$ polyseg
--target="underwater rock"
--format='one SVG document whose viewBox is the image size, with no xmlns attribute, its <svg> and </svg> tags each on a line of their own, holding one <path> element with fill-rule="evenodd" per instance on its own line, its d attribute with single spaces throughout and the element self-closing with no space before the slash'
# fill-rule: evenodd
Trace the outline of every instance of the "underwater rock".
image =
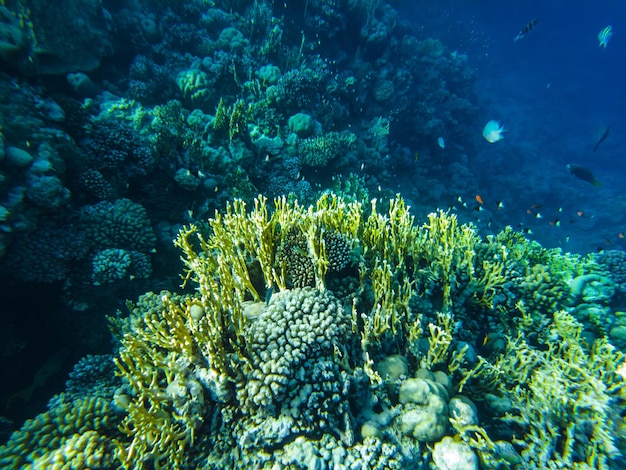
<svg viewBox="0 0 626 470">
<path fill-rule="evenodd" d="M 401 381 L 407 378 L 408 372 L 408 362 L 404 356 L 397 354 L 388 356 L 383 360 L 377 364 L 376 368 L 378 373 L 385 383 L 388 392 L 391 396 L 392 400 L 397 399 L 398 391 Z"/>
<path fill-rule="evenodd" d="M 490 393 L 486 393 L 484 397 L 485 401 L 483 402 L 491 414 L 498 416 L 502 416 L 511 410 L 513 406 L 511 400 L 505 397 L 500 397 Z"/>
<path fill-rule="evenodd" d="M 573 296 L 585 302 L 590 302 L 607 301 L 611 299 L 615 293 L 616 287 L 612 280 L 608 277 L 593 273 L 591 274 L 581 275 L 571 280 L 569 284 L 570 290 Z"/>
<path fill-rule="evenodd" d="M 78 71 L 85 72 L 97 69 L 101 64 L 102 59 L 115 53 L 109 36 L 115 28 L 110 13 L 103 8 L 101 0 L 87 0 L 83 1 L 63 0 L 59 2 L 32 2 L 29 6 L 33 30 L 38 42 L 35 52 L 37 58 L 36 63 L 41 74 L 62 75 Z"/>
<path fill-rule="evenodd" d="M 397 418 L 400 430 L 405 436 L 412 436 L 416 439 L 423 442 L 434 442 L 443 437 L 448 429 L 448 408 L 447 404 L 448 396 L 447 392 L 442 385 L 429 379 L 411 378 L 406 380 L 401 384 L 399 394 L 399 402 L 404 405 L 402 414 Z"/>
<path fill-rule="evenodd" d="M 432 455 L 433 460 L 438 469 L 443 470 L 469 470 L 478 469 L 478 458 L 467 443 L 455 441 L 451 436 L 446 436 L 441 441 L 436 443 L 433 448 Z"/>
<path fill-rule="evenodd" d="M 380 430 L 378 425 L 373 421 L 366 421 L 361 427 L 361 435 L 364 440 L 369 437 L 382 438 L 382 433 Z"/>
<path fill-rule="evenodd" d="M 9 146 L 6 149 L 6 162 L 10 165 L 19 168 L 25 168 L 29 166 L 33 161 L 33 157 L 30 153 L 24 150 L 17 147 Z"/>
<path fill-rule="evenodd" d="M 80 72 L 75 73 L 68 73 L 66 76 L 67 81 L 71 86 L 75 93 L 81 98 L 94 97 L 100 92 L 100 87 L 95 83 L 91 79 L 87 74 Z"/>
<path fill-rule="evenodd" d="M 321 125 L 314 120 L 311 116 L 305 113 L 298 113 L 288 118 L 288 124 L 289 130 L 297 135 L 302 138 L 309 137 L 315 133 L 318 128 L 321 130 Z"/>
<path fill-rule="evenodd" d="M 274 156 L 278 155 L 284 145 L 284 141 L 278 136 L 271 138 L 265 135 L 261 135 L 261 136 L 257 138 L 252 140 L 252 143 L 257 150 L 261 154 L 268 154 Z"/>
<path fill-rule="evenodd" d="M 393 382 L 405 378 L 408 374 L 408 363 L 405 357 L 396 353 L 395 355 L 388 356 L 382 361 L 377 364 L 377 371 L 383 380 Z"/>
<path fill-rule="evenodd" d="M 450 400 L 448 404 L 450 415 L 451 417 L 457 419 L 462 426 L 476 425 L 479 423 L 478 416 L 478 412 L 475 404 L 467 397 L 463 395 L 456 395 Z"/>
<path fill-rule="evenodd" d="M 612 343 L 618 348 L 623 349 L 626 347 L 626 325 L 618 325 L 610 329 L 609 334 Z M 624 317 L 624 312 L 616 312 L 615 317 Z"/>
<path fill-rule="evenodd" d="M 58 208 L 69 202 L 70 196 L 70 192 L 56 176 L 38 176 L 29 178 L 26 197 L 32 202 L 40 208 L 45 210 Z"/>
</svg>

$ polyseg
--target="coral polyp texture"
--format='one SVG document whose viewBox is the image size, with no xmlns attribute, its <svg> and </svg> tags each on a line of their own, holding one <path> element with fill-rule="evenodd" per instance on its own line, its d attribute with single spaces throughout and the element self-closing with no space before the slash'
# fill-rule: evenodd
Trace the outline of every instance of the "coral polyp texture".
<svg viewBox="0 0 626 470">
<path fill-rule="evenodd" d="M 47 412 L 26 423 L 0 450 L 2 468 L 40 467 L 63 468 L 408 468 L 431 464 L 445 468 L 607 468 L 620 461 L 626 446 L 626 423 L 621 413 L 626 397 L 626 361 L 605 333 L 612 326 L 610 318 L 596 318 L 597 328 L 586 330 L 575 316 L 587 284 L 602 277 L 602 266 L 594 259 L 544 249 L 509 228 L 483 240 L 471 225 L 458 224 L 455 215 L 442 211 L 429 214 L 426 223 L 417 225 L 404 200 L 397 195 L 383 211 L 375 199 L 366 204 L 327 192 L 309 207 L 278 197 L 272 205 L 261 195 L 249 206 L 237 199 L 207 222 L 183 226 L 174 242 L 182 253 L 184 293 L 148 292 L 109 320 L 119 346 L 113 361 L 118 373 L 111 373 L 110 359 L 91 357 L 77 366 L 66 392 L 51 401 Z M 105 263 L 119 260 L 125 270 L 132 262 L 132 251 L 117 250 L 96 255 Z M 117 273 L 103 268 L 93 276 L 113 276 Z M 94 389 L 80 385 L 87 380 L 99 384 Z"/>
</svg>

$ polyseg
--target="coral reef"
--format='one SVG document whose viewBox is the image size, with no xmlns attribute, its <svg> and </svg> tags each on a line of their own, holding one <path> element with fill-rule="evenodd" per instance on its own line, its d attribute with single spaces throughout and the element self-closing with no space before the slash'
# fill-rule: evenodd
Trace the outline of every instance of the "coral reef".
<svg viewBox="0 0 626 470">
<path fill-rule="evenodd" d="M 587 338 L 575 317 L 561 309 L 548 314 L 549 305 L 527 306 L 533 292 L 551 289 L 553 277 L 536 275 L 529 263 L 544 261 L 545 270 L 570 267 L 561 277 L 575 279 L 598 265 L 569 255 L 543 251 L 511 231 L 482 240 L 470 225 L 458 225 L 454 216 L 441 211 L 429 215 L 428 223 L 418 227 L 401 197 L 390 200 L 388 212 L 379 213 L 377 200 L 368 208 L 327 192 L 309 207 L 277 198 L 272 208 L 259 196 L 250 211 L 242 200 L 236 200 L 204 226 L 184 226 L 175 242 L 183 254 L 185 284 L 195 284 L 195 294 L 149 293 L 128 304 L 129 314 L 109 318 L 120 347 L 113 360 L 122 382 L 112 380 L 109 359 L 89 358 L 77 367 L 67 388 L 74 401 L 61 395 L 50 403 L 50 410 L 16 432 L 0 451 L 2 459 L 18 458 L 19 462 L 51 463 L 87 462 L 132 467 L 204 465 L 210 468 L 286 465 L 297 461 L 317 465 L 343 465 L 367 462 L 377 469 L 434 462 L 445 467 L 460 458 L 465 468 L 515 466 L 577 465 L 604 466 L 621 457 L 626 442 L 618 409 L 624 400 L 624 356 L 603 336 Z M 85 407 L 94 410 L 86 428 L 61 429 L 50 434 L 50 440 L 28 445 L 22 436 L 50 432 L 46 424 Z M 501 346 L 481 349 L 482 357 L 465 338 L 479 339 L 485 328 L 470 319 L 481 314 L 502 337 Z M 516 285 L 520 294 L 514 315 L 502 316 L 510 302 L 509 289 L 525 269 L 529 282 Z M 306 286 L 294 286 L 298 273 L 289 261 L 296 252 L 307 265 Z M 354 280 L 351 295 L 343 297 L 334 289 L 334 279 Z M 112 250 L 113 259 L 128 262 L 125 250 Z M 98 384 L 92 391 L 84 387 L 85 380 Z M 118 414 L 100 405 L 114 403 Z M 427 310 L 414 311 L 413 305 L 430 306 Z"/>
<path fill-rule="evenodd" d="M 48 410 L 26 423 L 0 448 L 1 467 L 133 468 L 454 468 L 611 467 L 626 451 L 626 426 L 623 419 L 626 333 L 626 257 L 615 248 L 585 257 L 540 246 L 509 227 L 497 231 L 492 212 L 478 195 L 475 213 L 442 209 L 477 191 L 483 170 L 467 163 L 475 145 L 474 62 L 404 22 L 390 2 L 371 0 L 285 2 L 136 0 L 132 2 L 5 0 L 0 7 L 0 271 L 5 285 L 59 290 L 65 311 L 25 312 L 27 301 L 13 307 L 6 329 L 11 332 L 21 315 L 74 336 L 71 346 L 82 350 L 100 333 L 106 313 L 117 343 L 112 356 L 89 356 L 78 362 L 63 393 L 50 400 Z M 14 338 L 3 332 L 3 362 L 20 353 L 29 339 L 29 325 Z M 401 187 L 411 188 L 407 196 L 393 195 Z M 182 287 L 176 284 L 182 258 Z M 417 206 L 418 224 L 408 205 Z M 490 228 L 483 238 L 476 225 Z"/>
</svg>

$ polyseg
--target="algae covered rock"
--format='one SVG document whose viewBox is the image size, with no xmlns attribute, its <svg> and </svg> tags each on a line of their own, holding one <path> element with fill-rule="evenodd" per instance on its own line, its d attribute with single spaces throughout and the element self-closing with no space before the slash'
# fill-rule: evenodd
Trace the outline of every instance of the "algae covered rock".
<svg viewBox="0 0 626 470">
<path fill-rule="evenodd" d="M 429 379 L 411 378 L 406 380 L 400 385 L 399 400 L 404 406 L 402 414 L 397 418 L 400 430 L 405 436 L 411 436 L 420 441 L 433 442 L 444 436 L 448 429 L 448 393 L 442 385 Z"/>
<path fill-rule="evenodd" d="M 469 470 L 478 469 L 478 459 L 468 444 L 456 441 L 451 437 L 447 436 L 435 444 L 433 448 L 432 459 L 439 470 Z"/>
<path fill-rule="evenodd" d="M 461 426 L 479 425 L 477 406 L 467 397 L 462 395 L 456 395 L 450 400 L 448 404 L 450 416 L 458 421 Z"/>
<path fill-rule="evenodd" d="M 290 131 L 295 133 L 300 137 L 309 137 L 314 134 L 317 128 L 318 124 L 310 115 L 303 113 L 297 113 L 289 118 L 288 122 L 288 126 Z"/>
</svg>

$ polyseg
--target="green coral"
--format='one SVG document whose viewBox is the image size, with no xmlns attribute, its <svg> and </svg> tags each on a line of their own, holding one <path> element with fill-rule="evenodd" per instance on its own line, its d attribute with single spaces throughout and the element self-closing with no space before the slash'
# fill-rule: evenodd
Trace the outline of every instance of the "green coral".
<svg viewBox="0 0 626 470">
<path fill-rule="evenodd" d="M 212 85 L 208 75 L 203 71 L 195 69 L 189 69 L 180 72 L 177 76 L 176 81 L 179 88 L 184 98 L 196 107 L 205 104 L 210 98 Z"/>
<path fill-rule="evenodd" d="M 297 150 L 301 157 L 304 164 L 315 167 L 324 167 L 330 162 L 339 158 L 350 152 L 354 151 L 358 148 L 356 135 L 347 131 L 341 132 L 330 132 L 319 136 L 311 137 L 301 140 L 297 144 Z"/>
</svg>

